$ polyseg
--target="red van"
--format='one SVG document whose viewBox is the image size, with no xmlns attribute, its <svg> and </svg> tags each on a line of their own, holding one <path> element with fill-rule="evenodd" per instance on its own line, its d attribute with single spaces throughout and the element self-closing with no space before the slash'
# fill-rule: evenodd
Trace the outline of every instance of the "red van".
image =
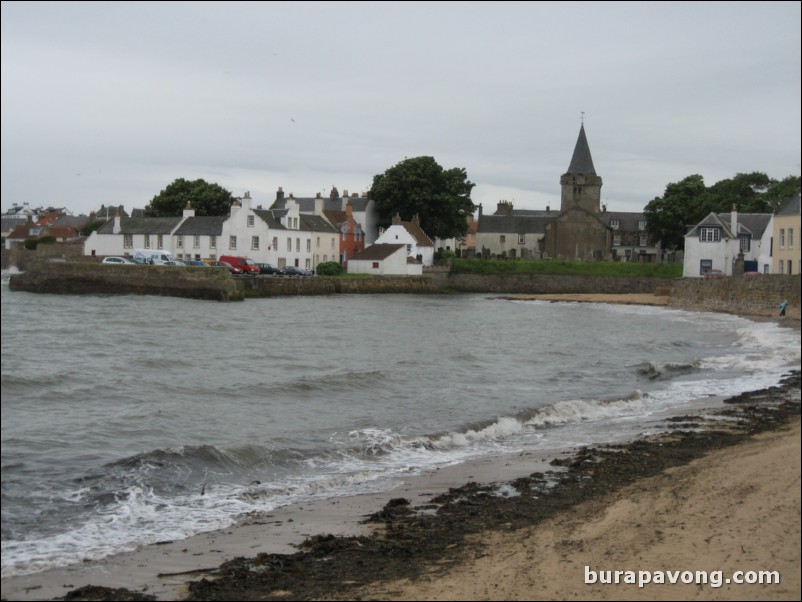
<svg viewBox="0 0 802 602">
<path fill-rule="evenodd" d="M 242 270 L 246 274 L 256 275 L 260 273 L 260 269 L 250 258 L 238 256 L 222 256 L 218 259 Z"/>
</svg>

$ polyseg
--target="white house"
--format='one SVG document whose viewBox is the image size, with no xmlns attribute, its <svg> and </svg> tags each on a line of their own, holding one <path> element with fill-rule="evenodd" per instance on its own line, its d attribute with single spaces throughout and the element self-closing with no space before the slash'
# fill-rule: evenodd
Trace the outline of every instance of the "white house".
<svg viewBox="0 0 802 602">
<path fill-rule="evenodd" d="M 388 244 L 376 243 L 366 248 L 352 257 L 348 262 L 347 271 L 351 273 L 381 275 L 404 275 L 409 276 L 422 275 L 423 264 L 408 257 L 407 244 Z"/>
<path fill-rule="evenodd" d="M 291 203 L 283 210 L 252 210 L 250 193 L 246 192 L 244 197 L 233 202 L 228 216 L 195 216 L 193 208 L 184 209 L 182 217 L 166 218 L 131 218 L 116 216 L 100 229 L 89 236 L 84 246 L 84 255 L 132 255 L 135 248 L 168 250 L 178 259 L 217 259 L 223 255 L 246 256 L 257 262 L 272 263 L 281 267 L 290 265 L 313 269 L 321 262 L 337 259 L 338 232 L 325 218 L 300 214 L 296 203 Z"/>
<path fill-rule="evenodd" d="M 121 255 L 132 256 L 135 249 L 160 249 L 174 252 L 172 235 L 187 217 L 194 216 L 194 210 L 185 210 L 183 217 L 144 217 L 140 218 L 124 217 L 118 214 L 96 231 L 91 233 L 84 244 L 84 255 L 98 256 Z"/>
<path fill-rule="evenodd" d="M 698 224 L 692 227 L 685 236 L 685 243 L 683 277 L 701 277 L 711 269 L 721 270 L 727 276 L 733 275 L 733 267 L 740 253 L 743 253 L 744 272 L 757 271 L 767 274 L 771 272 L 771 264 L 773 220 L 773 214 L 739 214 L 734 207 L 731 213 L 711 213 Z"/>
<path fill-rule="evenodd" d="M 414 216 L 412 222 L 404 222 L 397 213 L 393 218 L 391 226 L 379 234 L 374 244 L 402 244 L 406 245 L 408 257 L 419 262 L 424 266 L 432 266 L 434 262 L 434 244 L 421 228 L 418 216 Z"/>
</svg>

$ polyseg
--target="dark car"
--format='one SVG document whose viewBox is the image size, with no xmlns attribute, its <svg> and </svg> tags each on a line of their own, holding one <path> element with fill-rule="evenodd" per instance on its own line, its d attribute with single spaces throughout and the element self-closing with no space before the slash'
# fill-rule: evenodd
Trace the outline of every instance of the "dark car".
<svg viewBox="0 0 802 602">
<path fill-rule="evenodd" d="M 239 268 L 225 262 L 219 261 L 207 261 L 205 265 L 212 267 L 225 267 L 229 270 L 232 275 L 240 275 L 244 272 Z"/>
<path fill-rule="evenodd" d="M 293 266 L 288 266 L 283 269 L 284 275 L 291 276 L 312 276 L 313 272 L 299 267 Z"/>
<path fill-rule="evenodd" d="M 269 263 L 257 263 L 256 265 L 259 269 L 262 275 L 266 274 L 273 275 L 281 275 L 284 273 L 283 269 Z"/>
<path fill-rule="evenodd" d="M 725 276 L 724 272 L 722 270 L 716 269 L 711 269 L 704 273 L 704 278 L 724 278 Z"/>
</svg>

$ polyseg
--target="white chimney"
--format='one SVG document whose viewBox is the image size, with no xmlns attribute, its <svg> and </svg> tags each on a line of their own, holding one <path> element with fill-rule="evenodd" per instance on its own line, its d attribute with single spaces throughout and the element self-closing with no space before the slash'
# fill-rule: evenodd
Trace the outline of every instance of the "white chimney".
<svg viewBox="0 0 802 602">
<path fill-rule="evenodd" d="M 731 230 L 733 235 L 737 238 L 738 236 L 738 231 L 737 226 L 738 222 L 737 217 L 738 217 L 736 204 L 733 203 L 732 207 L 731 216 Z"/>
</svg>

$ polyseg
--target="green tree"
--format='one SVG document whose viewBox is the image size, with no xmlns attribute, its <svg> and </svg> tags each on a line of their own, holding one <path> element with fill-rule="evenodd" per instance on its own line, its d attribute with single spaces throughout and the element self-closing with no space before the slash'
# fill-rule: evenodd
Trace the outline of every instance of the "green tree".
<svg viewBox="0 0 802 602">
<path fill-rule="evenodd" d="M 800 191 L 800 176 L 789 176 L 779 181 L 773 180 L 766 194 L 766 200 L 769 206 L 772 211 L 777 211 L 795 194 Z"/>
<path fill-rule="evenodd" d="M 647 222 L 647 230 L 652 240 L 659 240 L 663 249 L 671 251 L 684 248 L 684 236 L 687 230 L 686 225 L 698 223 L 709 211 L 709 205 L 707 197 L 707 192 L 702 175 L 695 174 L 687 177 L 678 183 L 671 183 L 667 185 L 663 197 L 657 197 L 647 204 L 644 210 L 644 214 Z"/>
<path fill-rule="evenodd" d="M 463 236 L 467 229 L 467 218 L 476 208 L 470 197 L 474 184 L 469 181 L 464 168 L 443 169 L 432 157 L 422 156 L 404 160 L 381 174 L 374 176 L 372 187 L 372 195 L 375 200 L 379 226 L 384 227 L 391 225 L 393 216 L 397 213 L 405 220 L 410 220 L 415 214 L 419 216 L 422 229 L 431 237 L 448 238 Z"/>
<path fill-rule="evenodd" d="M 208 183 L 202 179 L 190 181 L 179 177 L 152 199 L 145 209 L 145 215 L 149 217 L 170 217 L 181 216 L 184 209 L 189 205 L 194 209 L 196 216 L 215 216 L 228 215 L 233 198 L 230 192 L 215 183 Z"/>
<path fill-rule="evenodd" d="M 764 173 L 758 172 L 738 173 L 734 177 L 720 181 L 708 188 L 708 212 L 730 212 L 734 203 L 740 213 L 766 213 L 771 211 L 766 195 L 773 181 Z"/>
</svg>

